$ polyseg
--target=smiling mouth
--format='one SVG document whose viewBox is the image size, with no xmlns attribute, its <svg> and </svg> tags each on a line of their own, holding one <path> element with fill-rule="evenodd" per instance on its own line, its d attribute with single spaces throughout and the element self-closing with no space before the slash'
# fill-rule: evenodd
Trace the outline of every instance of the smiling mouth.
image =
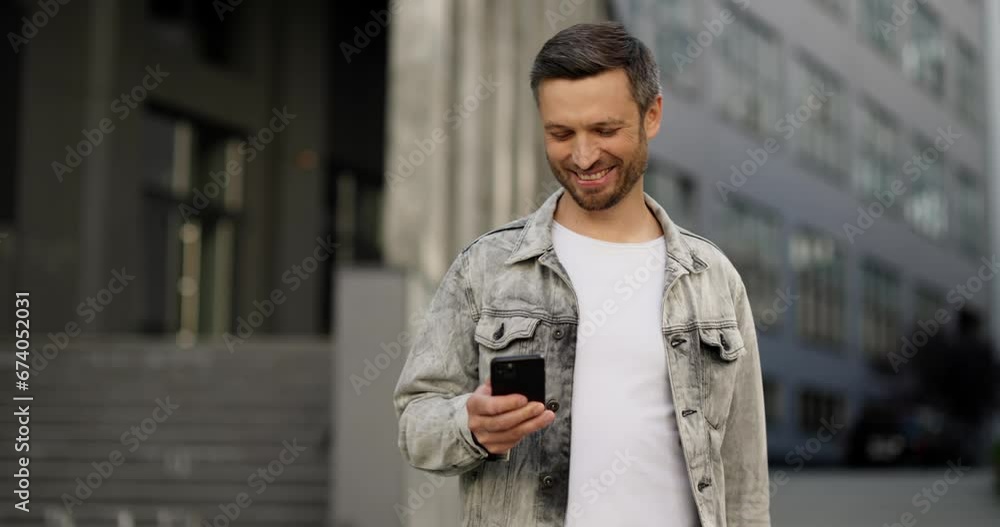
<svg viewBox="0 0 1000 527">
<path fill-rule="evenodd" d="M 574 176 L 580 185 L 587 187 L 596 187 L 604 184 L 609 180 L 611 175 L 617 173 L 615 170 L 616 166 L 612 166 L 598 171 L 587 173 L 582 173 L 573 171 Z"/>
<path fill-rule="evenodd" d="M 582 174 L 578 172 L 575 172 L 576 176 L 580 179 L 584 181 L 595 181 L 599 180 L 608 174 L 614 167 L 609 167 L 600 171 L 587 174 Z"/>
</svg>

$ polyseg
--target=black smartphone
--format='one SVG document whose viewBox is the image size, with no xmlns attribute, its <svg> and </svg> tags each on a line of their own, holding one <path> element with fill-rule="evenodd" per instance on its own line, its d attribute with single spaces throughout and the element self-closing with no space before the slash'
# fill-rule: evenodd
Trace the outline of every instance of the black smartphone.
<svg viewBox="0 0 1000 527">
<path fill-rule="evenodd" d="M 545 367 L 544 358 L 536 354 L 504 357 L 497 357 L 491 360 L 491 383 L 493 395 L 523 394 L 530 401 L 545 402 Z"/>
</svg>

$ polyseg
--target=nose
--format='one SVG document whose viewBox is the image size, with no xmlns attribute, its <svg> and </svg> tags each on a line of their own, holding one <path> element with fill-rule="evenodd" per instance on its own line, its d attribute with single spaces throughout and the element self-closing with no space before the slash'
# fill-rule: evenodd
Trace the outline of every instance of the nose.
<svg viewBox="0 0 1000 527">
<path fill-rule="evenodd" d="M 600 155 L 599 150 L 595 145 L 587 141 L 587 139 L 579 136 L 574 139 L 572 154 L 572 160 L 577 167 L 581 170 L 586 170 L 593 166 L 598 160 Z"/>
</svg>

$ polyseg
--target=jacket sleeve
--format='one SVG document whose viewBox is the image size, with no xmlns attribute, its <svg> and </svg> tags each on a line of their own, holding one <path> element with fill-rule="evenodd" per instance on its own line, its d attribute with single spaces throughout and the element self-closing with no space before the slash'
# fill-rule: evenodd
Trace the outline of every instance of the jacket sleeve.
<svg viewBox="0 0 1000 527">
<path fill-rule="evenodd" d="M 734 394 L 721 448 L 724 475 L 727 526 L 770 526 L 769 505 L 770 493 L 767 454 L 766 431 L 762 377 L 755 325 L 745 287 L 737 276 L 734 299 L 738 325 L 746 350 L 745 355 L 738 361 L 740 365 L 735 380 Z"/>
<path fill-rule="evenodd" d="M 476 468 L 490 453 L 476 443 L 469 428 L 466 402 L 478 384 L 478 347 L 474 337 L 477 318 L 468 281 L 466 255 L 464 251 L 451 265 L 434 296 L 413 341 L 394 393 L 394 404 L 399 423 L 399 446 L 405 460 L 415 468 L 441 475 L 456 475 Z"/>
</svg>

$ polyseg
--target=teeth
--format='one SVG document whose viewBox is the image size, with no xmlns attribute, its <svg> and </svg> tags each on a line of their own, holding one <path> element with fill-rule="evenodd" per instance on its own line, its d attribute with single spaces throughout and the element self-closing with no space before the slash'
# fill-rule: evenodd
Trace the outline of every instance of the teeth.
<svg viewBox="0 0 1000 527">
<path fill-rule="evenodd" d="M 608 168 L 594 174 L 586 175 L 577 173 L 577 175 L 581 180 L 588 181 L 592 181 L 597 180 L 605 176 L 609 172 L 611 168 Z"/>
</svg>

